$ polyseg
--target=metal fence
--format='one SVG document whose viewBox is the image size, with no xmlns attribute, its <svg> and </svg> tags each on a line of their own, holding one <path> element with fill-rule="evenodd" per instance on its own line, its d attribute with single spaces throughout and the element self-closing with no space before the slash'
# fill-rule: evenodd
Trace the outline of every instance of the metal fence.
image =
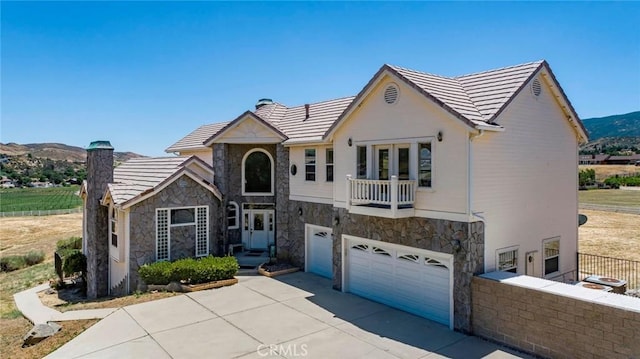
<svg viewBox="0 0 640 359">
<path fill-rule="evenodd" d="M 577 253 L 578 267 L 578 279 L 582 280 L 588 276 L 593 275 L 597 275 L 626 280 L 627 282 L 627 289 L 636 289 L 640 288 L 640 261 L 629 260 L 617 258 L 581 253 Z"/>
<path fill-rule="evenodd" d="M 21 211 L 11 212 L 0 212 L 0 217 L 11 217 L 32 216 L 42 216 L 55 215 L 77 213 L 82 213 L 82 207 L 77 208 L 70 209 L 48 210 Z"/>
</svg>

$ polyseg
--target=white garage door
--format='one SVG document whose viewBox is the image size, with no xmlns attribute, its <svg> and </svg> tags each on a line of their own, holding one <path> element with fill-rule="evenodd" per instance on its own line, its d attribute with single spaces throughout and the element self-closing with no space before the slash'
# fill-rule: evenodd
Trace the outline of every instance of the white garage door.
<svg viewBox="0 0 640 359">
<path fill-rule="evenodd" d="M 346 258 L 345 290 L 353 293 L 449 326 L 451 327 L 452 300 L 451 281 L 452 255 L 370 240 L 345 235 L 342 242 L 346 244 Z"/>
<path fill-rule="evenodd" d="M 307 253 L 306 271 L 320 275 L 331 279 L 333 276 L 333 237 L 331 228 L 310 225 L 306 225 L 306 234 L 307 238 L 306 243 Z"/>
</svg>

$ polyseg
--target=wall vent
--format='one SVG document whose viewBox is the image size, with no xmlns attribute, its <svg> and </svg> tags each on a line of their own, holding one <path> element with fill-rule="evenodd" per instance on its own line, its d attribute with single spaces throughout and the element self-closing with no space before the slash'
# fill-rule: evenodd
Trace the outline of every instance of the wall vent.
<svg viewBox="0 0 640 359">
<path fill-rule="evenodd" d="M 384 92 L 384 101 L 388 104 L 394 104 L 397 102 L 399 95 L 399 90 L 396 84 L 391 84 L 386 87 L 386 88 Z"/>
<path fill-rule="evenodd" d="M 531 84 L 531 91 L 534 96 L 538 97 L 541 93 L 542 89 L 540 81 L 537 78 L 533 80 Z"/>
</svg>

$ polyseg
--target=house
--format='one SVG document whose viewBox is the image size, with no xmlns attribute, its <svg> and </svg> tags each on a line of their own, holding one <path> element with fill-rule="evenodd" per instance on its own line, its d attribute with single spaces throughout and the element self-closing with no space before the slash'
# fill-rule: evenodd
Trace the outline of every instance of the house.
<svg viewBox="0 0 640 359">
<path fill-rule="evenodd" d="M 143 264 L 163 260 L 205 256 L 215 252 L 211 247 L 217 244 L 211 240 L 218 234 L 221 194 L 213 184 L 214 173 L 211 167 L 196 157 L 134 158 L 113 169 L 113 149 L 108 141 L 96 141 L 89 146 L 87 160 L 88 177 L 79 190 L 84 203 L 83 228 L 83 246 L 88 262 L 88 295 L 94 297 L 125 294 L 135 290 L 139 284 L 138 269 Z"/>
<path fill-rule="evenodd" d="M 602 162 L 603 164 L 618 165 L 635 165 L 639 160 L 640 162 L 640 154 L 632 154 L 634 155 L 630 155 L 608 156 L 607 159 Z"/>
<path fill-rule="evenodd" d="M 611 155 L 603 154 L 593 154 L 589 155 L 580 155 L 579 158 L 579 164 L 582 165 L 591 165 L 604 164 L 610 156 Z"/>
<path fill-rule="evenodd" d="M 217 254 L 230 245 L 241 244 L 247 250 L 269 250 L 273 245 L 280 258 L 287 258 L 310 272 L 332 279 L 334 288 L 360 295 L 438 322 L 457 330 L 470 331 L 471 296 L 470 282 L 474 274 L 500 270 L 559 280 L 575 280 L 578 227 L 577 184 L 578 144 L 588 141 L 586 131 L 545 60 L 451 78 L 389 65 L 382 66 L 356 96 L 290 107 L 262 98 L 253 111 L 247 111 L 231 121 L 202 126 L 167 148 L 167 152 L 189 157 L 202 168 L 209 165 L 213 182 L 197 184 L 221 195 L 211 197 L 209 220 L 217 223 L 217 233 L 209 236 L 209 252 Z M 145 245 L 158 253 L 182 238 L 177 235 L 166 239 L 165 220 L 150 204 L 145 212 L 147 223 L 156 223 Z M 175 207 L 196 205 L 182 198 Z M 102 205 L 112 205 L 106 193 Z M 123 291 L 132 291 L 131 272 L 128 287 Z M 171 255 L 159 257 L 155 259 L 176 259 Z M 144 202 L 145 189 L 137 197 Z"/>
<path fill-rule="evenodd" d="M 14 184 L 13 180 L 12 180 L 5 176 L 1 176 L 3 177 L 0 180 L 0 188 L 15 188 L 15 184 Z"/>
</svg>

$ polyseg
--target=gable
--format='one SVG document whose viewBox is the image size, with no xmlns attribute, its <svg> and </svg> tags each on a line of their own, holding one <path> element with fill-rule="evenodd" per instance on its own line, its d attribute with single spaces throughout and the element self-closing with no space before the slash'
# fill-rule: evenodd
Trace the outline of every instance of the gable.
<svg viewBox="0 0 640 359">
<path fill-rule="evenodd" d="M 280 130 L 251 112 L 247 111 L 226 126 L 217 133 L 204 142 L 205 146 L 209 147 L 214 143 L 279 143 L 287 138 Z"/>
</svg>

